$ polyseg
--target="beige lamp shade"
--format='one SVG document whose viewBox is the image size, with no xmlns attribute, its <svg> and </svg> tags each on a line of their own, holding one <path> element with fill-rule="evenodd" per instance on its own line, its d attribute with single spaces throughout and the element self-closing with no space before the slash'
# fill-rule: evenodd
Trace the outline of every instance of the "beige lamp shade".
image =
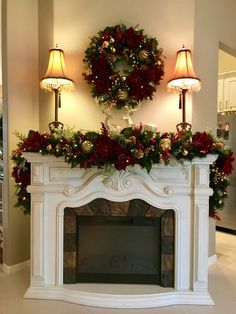
<svg viewBox="0 0 236 314">
<path fill-rule="evenodd" d="M 54 48 L 50 50 L 48 67 L 45 75 L 41 81 L 41 88 L 51 91 L 56 89 L 61 90 L 70 90 L 73 86 L 73 81 L 67 77 L 63 50 L 56 48 Z"/>
<path fill-rule="evenodd" d="M 168 82 L 168 88 L 170 91 L 175 90 L 179 91 L 185 89 L 183 90 L 194 91 L 198 91 L 201 89 L 201 85 L 200 81 L 196 76 L 193 66 L 192 61 L 191 52 L 190 50 L 183 47 L 182 49 L 177 52 L 175 69 L 174 72 L 173 78 Z"/>
<path fill-rule="evenodd" d="M 56 130 L 63 130 L 63 123 L 58 121 L 58 110 L 61 106 L 61 92 L 65 90 L 71 90 L 73 86 L 73 81 L 67 77 L 63 50 L 57 48 L 57 47 L 50 50 L 48 67 L 45 75 L 40 83 L 42 89 L 49 91 L 54 92 L 55 98 L 55 120 L 49 124 L 49 128 L 52 133 Z"/>
</svg>

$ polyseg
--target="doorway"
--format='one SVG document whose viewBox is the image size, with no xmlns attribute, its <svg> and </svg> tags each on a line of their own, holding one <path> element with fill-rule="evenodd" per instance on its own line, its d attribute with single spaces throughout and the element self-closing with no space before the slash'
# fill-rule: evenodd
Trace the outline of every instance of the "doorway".
<svg viewBox="0 0 236 314">
<path fill-rule="evenodd" d="M 230 146 L 234 153 L 236 150 L 236 53 L 223 45 L 220 45 L 218 62 L 218 82 L 217 121 L 217 135 L 225 140 L 226 145 Z M 236 235 L 236 173 L 234 170 L 230 177 L 230 184 L 227 191 L 229 196 L 226 198 L 223 210 L 219 213 L 221 220 L 216 223 L 217 230 L 229 232 Z M 236 160 L 233 165 L 236 170 Z"/>
</svg>

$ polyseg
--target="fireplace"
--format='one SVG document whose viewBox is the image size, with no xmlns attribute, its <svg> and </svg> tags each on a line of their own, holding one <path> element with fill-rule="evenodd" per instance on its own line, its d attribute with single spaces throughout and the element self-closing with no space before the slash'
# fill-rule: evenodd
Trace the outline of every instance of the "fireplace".
<svg viewBox="0 0 236 314">
<path fill-rule="evenodd" d="M 143 308 L 163 306 L 177 304 L 193 304 L 210 305 L 214 304 L 208 292 L 208 252 L 209 200 L 212 190 L 209 186 L 209 165 L 214 162 L 217 156 L 210 155 L 202 159 L 196 158 L 181 165 L 170 166 L 160 165 L 154 166 L 149 174 L 138 166 L 128 167 L 126 171 L 117 171 L 110 177 L 104 176 L 103 170 L 94 168 L 88 169 L 72 168 L 61 159 L 50 156 L 45 156 L 35 153 L 24 153 L 24 157 L 31 163 L 31 185 L 27 187 L 31 196 L 31 262 L 30 285 L 25 295 L 26 298 L 53 299 L 86 305 L 116 308 Z M 171 209 L 174 214 L 174 228 L 175 232 L 172 244 L 175 252 L 172 256 L 173 266 L 173 286 L 163 287 L 157 284 L 87 283 L 77 282 L 68 284 L 64 283 L 64 258 L 66 254 L 73 256 L 73 252 L 66 248 L 64 241 L 64 222 L 68 209 L 76 212 L 79 207 L 79 216 L 97 216 L 91 213 L 91 208 L 96 200 L 101 200 L 109 202 L 111 215 L 98 215 L 113 220 L 113 216 L 123 216 L 125 226 L 131 217 L 142 216 L 145 224 L 149 221 L 149 217 L 156 217 L 160 211 L 165 214 Z M 121 210 L 117 204 L 122 204 L 124 208 L 139 199 L 142 206 L 135 205 L 135 213 L 131 212 L 127 215 L 120 214 Z M 140 208 L 149 206 L 148 215 L 139 214 Z M 72 258 L 66 260 L 67 265 L 74 262 Z M 165 254 L 161 252 L 161 261 Z"/>
<path fill-rule="evenodd" d="M 155 208 L 144 201 L 139 199 L 134 199 L 127 202 L 114 202 L 103 199 L 96 199 L 85 206 L 77 208 L 66 208 L 64 211 L 64 253 L 63 282 L 66 284 L 74 284 L 78 282 L 107 283 L 156 284 L 165 287 L 174 287 L 174 211 Z"/>
</svg>

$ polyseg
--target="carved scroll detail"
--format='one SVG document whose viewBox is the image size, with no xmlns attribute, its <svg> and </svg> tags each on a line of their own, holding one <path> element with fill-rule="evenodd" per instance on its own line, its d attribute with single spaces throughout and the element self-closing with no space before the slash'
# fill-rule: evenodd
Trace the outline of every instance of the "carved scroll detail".
<svg viewBox="0 0 236 314">
<path fill-rule="evenodd" d="M 64 190 L 64 194 L 67 196 L 71 196 L 77 192 L 75 187 L 71 185 L 67 185 Z"/>
<path fill-rule="evenodd" d="M 132 185 L 131 174 L 127 171 L 121 170 L 123 171 L 116 172 L 110 177 L 104 179 L 103 181 L 104 185 L 108 188 L 112 188 L 112 189 L 117 191 L 128 188 L 129 187 Z"/>
</svg>

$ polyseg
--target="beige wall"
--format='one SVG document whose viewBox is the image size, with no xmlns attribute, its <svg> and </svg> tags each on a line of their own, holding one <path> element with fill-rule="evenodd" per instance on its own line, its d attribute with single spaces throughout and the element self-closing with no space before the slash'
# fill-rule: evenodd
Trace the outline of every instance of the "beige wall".
<svg viewBox="0 0 236 314">
<path fill-rule="evenodd" d="M 236 4 L 235 0 L 220 1 L 222 0 L 177 0 L 168 0 L 164 2 L 160 0 L 136 0 L 134 11 L 133 1 L 121 0 L 117 1 L 103 0 L 98 1 L 74 0 L 57 0 L 54 12 L 54 46 L 56 42 L 65 52 L 68 71 L 76 84 L 75 92 L 63 93 L 63 105 L 59 113 L 59 119 L 71 126 L 88 129 L 99 129 L 103 117 L 93 99 L 90 95 L 90 91 L 81 74 L 83 67 L 82 61 L 85 50 L 89 44 L 89 37 L 94 35 L 97 31 L 102 29 L 107 25 L 112 25 L 123 22 L 130 26 L 138 24 L 144 29 L 146 33 L 157 38 L 160 46 L 164 49 L 166 59 L 165 76 L 159 88 L 155 98 L 152 102 L 143 102 L 142 108 L 133 115 L 134 122 L 155 123 L 160 130 L 174 130 L 176 123 L 181 120 L 181 112 L 178 108 L 176 95 L 168 94 L 166 90 L 166 84 L 173 72 L 176 51 L 184 44 L 192 50 L 195 69 L 202 82 L 202 90 L 194 95 L 192 104 L 192 97 L 188 94 L 187 105 L 187 121 L 192 122 L 194 130 L 205 130 L 208 126 L 215 131 L 216 123 L 216 108 L 218 57 L 219 41 L 235 49 L 235 40 L 234 31 L 236 22 L 234 15 Z M 53 119 L 53 98 L 51 107 L 47 107 L 46 118 L 41 126 L 42 129 L 47 129 L 48 122 Z M 114 122 L 122 124 L 121 119 L 122 115 L 120 111 L 114 114 Z"/>
<path fill-rule="evenodd" d="M 38 5 L 37 0 L 3 0 L 3 93 L 4 115 L 4 169 L 5 167 L 4 179 L 4 263 L 8 265 L 16 264 L 29 259 L 29 216 L 25 216 L 20 209 L 14 207 L 16 200 L 14 183 L 11 179 L 11 164 L 10 159 L 11 151 L 16 148 L 17 139 L 13 132 L 16 131 L 27 134 L 28 129 L 38 129 L 38 42 Z"/>
<path fill-rule="evenodd" d="M 41 89 L 39 87 L 39 83 L 42 78 L 45 74 L 48 64 L 49 51 L 53 46 L 53 40 L 54 36 L 53 32 L 54 28 L 54 23 L 53 0 L 38 0 L 39 5 L 38 16 L 39 20 L 38 39 L 38 51 L 39 73 L 38 81 L 39 95 L 39 104 L 40 102 L 39 111 L 39 121 L 40 131 L 48 131 L 48 121 L 54 120 L 53 113 L 54 115 L 54 106 L 53 108 L 54 101 L 52 93 L 46 93 Z M 51 117 L 51 120 L 48 118 Z"/>
<path fill-rule="evenodd" d="M 68 72 L 77 85 L 73 92 L 62 94 L 62 107 L 59 112 L 59 120 L 68 125 L 86 129 L 100 129 L 100 123 L 104 118 L 94 100 L 91 96 L 87 84 L 82 77 L 84 51 L 85 51 L 89 44 L 89 38 L 108 25 L 114 25 L 122 22 L 133 27 L 138 24 L 144 29 L 145 33 L 158 39 L 160 47 L 164 48 L 164 53 L 166 57 L 165 76 L 158 91 L 154 100 L 144 103 L 141 109 L 133 115 L 134 122 L 153 123 L 157 124 L 160 130 L 175 130 L 175 126 L 181 119 L 181 112 L 178 108 L 178 95 L 168 94 L 166 88 L 166 84 L 172 74 L 174 69 L 175 57 L 176 51 L 182 47 L 182 44 L 192 49 L 193 45 L 194 17 L 194 0 L 165 0 L 150 0 L 146 1 L 140 0 L 121 0 L 117 1 L 103 0 L 56 0 L 56 4 L 54 10 L 54 45 L 57 44 L 64 50 Z M 41 129 L 47 130 L 48 122 L 53 120 L 53 100 L 51 96 L 51 107 L 44 108 L 44 121 L 41 116 Z M 118 124 L 122 124 L 122 113 L 116 112 L 114 116 L 114 122 Z M 188 102 L 188 120 L 191 121 L 191 96 Z"/>
<path fill-rule="evenodd" d="M 216 109 L 217 105 L 217 86 L 218 64 L 218 51 L 220 42 L 232 49 L 236 50 L 236 38 L 235 34 L 236 24 L 235 14 L 236 8 L 236 4 L 235 0 L 228 0 L 224 1 L 220 0 L 196 0 L 195 3 L 194 49 L 195 55 L 195 66 L 198 74 L 202 81 L 202 91 L 194 95 L 193 112 L 193 125 L 195 130 L 200 129 L 204 129 L 209 126 L 215 131 L 217 118 L 217 113 Z"/>
</svg>

